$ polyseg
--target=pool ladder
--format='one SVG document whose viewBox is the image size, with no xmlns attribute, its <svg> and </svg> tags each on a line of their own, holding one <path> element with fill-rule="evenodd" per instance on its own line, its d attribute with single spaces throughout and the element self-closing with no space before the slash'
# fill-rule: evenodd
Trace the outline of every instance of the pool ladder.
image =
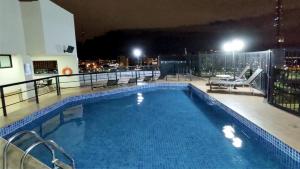
<svg viewBox="0 0 300 169">
<path fill-rule="evenodd" d="M 66 153 L 64 149 L 59 146 L 52 140 L 45 140 L 38 135 L 35 131 L 21 131 L 10 137 L 4 147 L 3 152 L 3 169 L 8 169 L 7 155 L 8 149 L 12 142 L 21 137 L 21 136 L 28 135 L 32 136 L 37 139 L 37 142 L 34 143 L 25 150 L 25 152 L 22 157 L 20 163 L 20 169 L 24 169 L 24 162 L 29 153 L 36 147 L 40 145 L 44 145 L 51 154 L 52 156 L 52 160 L 51 162 L 53 166 L 52 169 L 62 169 L 60 168 L 69 169 L 75 169 L 75 162 L 73 158 L 68 154 Z M 71 164 L 71 166 L 67 165 L 59 160 L 55 155 L 55 150 L 60 151 L 61 155 L 62 153 L 66 158 L 70 160 Z"/>
</svg>

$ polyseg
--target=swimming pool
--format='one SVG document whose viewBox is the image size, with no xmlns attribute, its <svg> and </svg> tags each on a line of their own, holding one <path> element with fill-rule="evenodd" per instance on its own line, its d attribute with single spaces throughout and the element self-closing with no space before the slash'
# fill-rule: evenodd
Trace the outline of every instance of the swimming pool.
<svg viewBox="0 0 300 169">
<path fill-rule="evenodd" d="M 189 85 L 160 85 L 148 88 L 142 87 L 124 92 L 115 92 L 103 94 L 98 96 L 76 99 L 54 110 L 8 134 L 11 134 L 19 130 L 35 130 L 44 138 L 54 140 L 75 158 L 77 168 L 84 169 L 108 168 L 117 169 L 136 169 L 140 168 L 151 169 L 196 169 L 200 168 L 223 169 L 244 168 L 267 169 L 300 168 L 298 162 L 250 129 L 244 122 L 233 116 L 213 100 L 208 100 L 207 96 Z M 43 161 L 47 160 L 46 156 L 41 156 L 40 149 L 32 153 Z M 24 147 L 29 142 L 23 142 L 18 144 Z"/>
</svg>

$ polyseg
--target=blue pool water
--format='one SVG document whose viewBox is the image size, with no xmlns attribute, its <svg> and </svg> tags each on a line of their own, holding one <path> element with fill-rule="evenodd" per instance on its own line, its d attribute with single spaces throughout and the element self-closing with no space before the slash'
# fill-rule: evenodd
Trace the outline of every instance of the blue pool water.
<svg viewBox="0 0 300 169">
<path fill-rule="evenodd" d="M 197 97 L 190 90 L 164 89 L 149 91 L 127 95 L 119 94 L 114 97 L 107 99 L 95 100 L 83 103 L 78 103 L 58 110 L 48 117 L 26 126 L 22 129 L 34 129 L 44 138 L 54 140 L 75 158 L 77 168 L 82 169 L 201 169 L 280 169 L 291 168 L 291 165 L 286 165 L 287 157 L 278 154 L 257 136 L 249 131 L 233 118 L 219 108 L 211 106 Z M 42 149 L 38 149 L 32 154 L 43 161 L 47 160 L 45 153 L 41 153 Z M 21 146 L 25 147 L 26 142 L 23 142 Z M 297 167 L 295 162 L 292 166 Z"/>
</svg>

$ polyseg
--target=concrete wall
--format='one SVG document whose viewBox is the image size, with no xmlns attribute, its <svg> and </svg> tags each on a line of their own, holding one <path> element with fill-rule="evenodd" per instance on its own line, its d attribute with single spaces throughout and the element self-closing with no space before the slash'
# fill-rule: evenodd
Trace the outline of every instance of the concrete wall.
<svg viewBox="0 0 300 169">
<path fill-rule="evenodd" d="M 26 2 L 21 2 L 22 15 L 26 41 L 27 48 L 27 52 L 32 55 L 70 55 L 77 56 L 76 43 L 75 33 L 74 18 L 72 14 L 55 4 L 49 0 L 38 0 L 40 1 Z M 71 54 L 64 53 L 64 49 L 69 45 L 74 46 L 75 48 L 74 52 Z"/>
<path fill-rule="evenodd" d="M 12 63 L 13 67 L 11 68 L 6 68 L 0 69 L 0 85 L 2 85 L 16 82 L 20 81 L 24 81 L 25 79 L 24 72 L 23 74 L 23 69 L 19 69 L 22 67 L 23 67 L 23 60 L 21 55 L 13 55 L 12 58 Z"/>
<path fill-rule="evenodd" d="M 24 36 L 23 25 L 21 16 L 21 12 L 19 2 L 18 0 L 0 0 L 0 53 L 5 54 L 11 54 L 15 55 L 20 54 L 24 54 L 26 53 Z"/>
<path fill-rule="evenodd" d="M 25 74 L 24 65 L 28 64 L 30 67 L 32 71 L 32 62 L 30 56 L 26 55 L 13 55 L 12 58 L 12 63 L 13 67 L 11 68 L 0 69 L 0 85 L 8 84 L 18 82 L 24 81 L 33 79 L 32 78 L 33 72 L 29 73 L 31 74 Z M 31 83 L 27 83 L 29 84 L 14 85 L 16 86 L 9 87 L 5 87 L 4 89 L 4 93 L 9 94 L 7 93 L 15 92 L 21 90 L 21 91 L 25 91 L 29 90 L 33 88 L 33 84 Z M 34 96 L 33 90 L 29 92 L 26 92 L 20 95 L 21 98 L 22 96 L 22 99 L 26 99 Z M 7 104 L 16 102 L 19 96 L 18 95 L 14 95 L 16 96 L 7 97 L 7 99 L 12 101 L 10 102 L 8 101 Z"/>
<path fill-rule="evenodd" d="M 33 79 L 33 73 L 25 74 L 24 65 L 29 65 L 33 71 L 32 60 L 57 60 L 59 72 L 61 75 L 63 67 L 69 67 L 73 69 L 73 73 L 78 73 L 78 63 L 76 45 L 74 21 L 73 15 L 49 0 L 43 0 L 27 2 L 19 2 L 19 0 L 0 0 L 0 54 L 11 54 L 12 56 L 13 67 L 11 68 L 0 69 L 0 85 L 18 82 Z M 14 87 L 6 88 L 4 92 L 10 92 L 18 89 L 27 90 L 32 88 L 32 84 L 28 85 L 21 85 Z M 74 46 L 76 50 L 71 54 L 64 53 L 64 50 L 68 45 Z M 34 76 L 35 79 L 42 76 Z M 29 97 L 25 95 L 24 98 Z"/>
<path fill-rule="evenodd" d="M 22 14 L 23 24 L 25 35 L 25 40 L 27 53 L 31 55 L 40 54 L 44 54 L 46 50 L 45 49 L 45 42 L 43 29 L 42 18 L 40 3 L 39 1 L 35 1 L 31 2 L 21 2 L 21 10 Z"/>
<path fill-rule="evenodd" d="M 0 42 L 0 54 L 12 54 L 12 68 L 0 68 L 0 85 L 2 85 L 31 79 L 33 77 L 30 75 L 24 75 L 24 64 L 27 63 L 32 65 L 30 57 L 26 54 L 26 50 L 24 34 L 20 5 L 18 0 L 0 0 Z M 27 85 L 20 85 L 15 87 L 5 88 L 5 93 L 14 91 L 19 89 L 26 90 Z M 23 96 L 26 97 L 28 96 Z"/>
<path fill-rule="evenodd" d="M 21 2 L 21 6 L 23 18 L 25 33 L 27 48 L 27 52 L 31 54 L 32 61 L 39 61 L 56 60 L 58 64 L 58 68 L 59 74 L 62 74 L 62 69 L 66 67 L 70 67 L 73 71 L 73 73 L 78 73 L 78 63 L 76 45 L 75 30 L 74 19 L 73 15 L 64 9 L 55 4 L 49 0 L 40 0 L 33 2 Z M 76 47 L 75 48 L 72 54 L 64 53 L 64 49 L 69 45 Z M 34 75 L 33 78 L 40 78 L 49 76 L 53 76 L 53 74 L 48 74 L 46 75 Z M 70 85 L 74 86 L 77 85 L 76 83 Z"/>
<path fill-rule="evenodd" d="M 46 53 L 47 55 L 70 55 L 63 52 L 65 51 L 63 50 L 69 45 L 76 47 L 71 55 L 75 56 L 77 56 L 74 21 L 73 14 L 72 14 L 60 7 L 55 4 L 49 0 L 39 0 L 42 13 L 42 19 L 45 43 Z"/>
</svg>

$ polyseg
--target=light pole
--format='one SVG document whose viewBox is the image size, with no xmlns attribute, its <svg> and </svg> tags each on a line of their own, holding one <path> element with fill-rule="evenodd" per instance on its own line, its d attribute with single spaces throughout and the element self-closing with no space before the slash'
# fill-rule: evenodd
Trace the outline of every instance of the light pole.
<svg viewBox="0 0 300 169">
<path fill-rule="evenodd" d="M 237 52 L 243 50 L 245 46 L 245 44 L 242 40 L 238 39 L 234 39 L 230 41 L 229 41 L 225 43 L 224 42 L 223 49 L 226 52 L 232 52 L 233 61 L 234 67 L 234 80 L 236 80 L 236 69 L 235 56 L 235 52 Z"/>
<path fill-rule="evenodd" d="M 143 52 L 142 51 L 141 49 L 137 48 L 133 49 L 133 52 L 132 52 L 134 56 L 135 58 L 136 56 L 138 63 L 138 67 L 140 64 L 140 57 L 141 57 Z"/>
</svg>

